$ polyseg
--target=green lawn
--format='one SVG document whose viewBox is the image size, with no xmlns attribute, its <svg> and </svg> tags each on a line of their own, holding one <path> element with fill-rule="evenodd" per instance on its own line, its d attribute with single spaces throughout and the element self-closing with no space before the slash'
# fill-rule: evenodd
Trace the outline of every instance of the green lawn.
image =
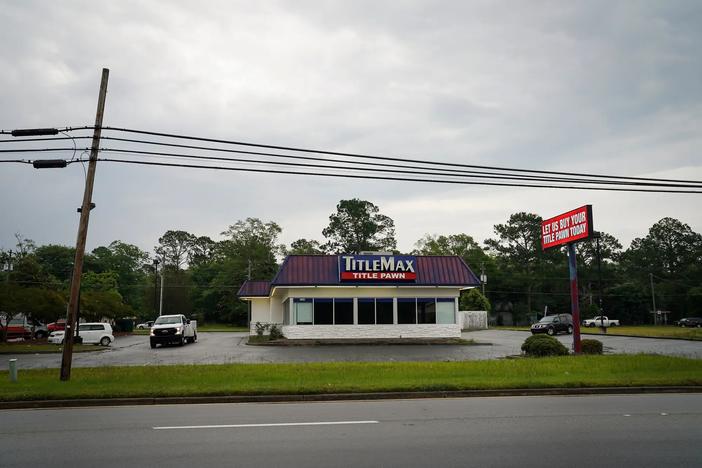
<svg viewBox="0 0 702 468">
<path fill-rule="evenodd" d="M 248 364 L 74 368 L 70 382 L 59 382 L 57 369 L 20 370 L 18 383 L 10 383 L 7 371 L 0 372 L 0 400 L 17 400 L 79 398 L 183 396 L 343 393 L 351 392 L 415 391 L 563 387 L 633 386 L 702 385 L 702 360 L 652 355 L 613 355 L 609 356 L 571 356 L 551 358 L 530 358 L 487 361 L 435 362 L 269 364 Z"/>
<path fill-rule="evenodd" d="M 58 353 L 62 352 L 63 347 L 55 344 L 41 343 L 34 343 L 20 342 L 18 343 L 0 343 L 0 354 L 23 354 L 46 353 Z M 107 349 L 107 347 L 92 345 L 74 345 L 73 350 L 75 352 L 85 352 L 98 351 Z"/>
<path fill-rule="evenodd" d="M 621 326 L 607 328 L 607 335 L 626 335 L 647 337 L 674 338 L 692 340 L 702 340 L 702 328 L 684 328 L 673 326 L 663 326 L 641 325 L 639 326 Z M 586 334 L 601 335 L 599 327 L 581 327 L 581 333 Z M 502 327 L 493 327 L 496 329 L 510 330 L 529 331 L 530 327 L 514 327 L 504 326 Z"/>
</svg>

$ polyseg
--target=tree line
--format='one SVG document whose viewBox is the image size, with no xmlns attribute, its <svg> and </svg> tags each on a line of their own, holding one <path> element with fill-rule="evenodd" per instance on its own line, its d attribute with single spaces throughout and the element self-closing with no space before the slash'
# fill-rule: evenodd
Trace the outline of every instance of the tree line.
<svg viewBox="0 0 702 468">
<path fill-rule="evenodd" d="M 92 250 L 85 258 L 80 301 L 81 316 L 88 320 L 127 317 L 149 319 L 158 315 L 160 296 L 160 276 L 164 278 L 163 313 L 182 313 L 209 322 L 246 324 L 248 307 L 235 295 L 246 278 L 270 280 L 278 270 L 280 260 L 287 254 L 357 253 L 363 251 L 390 251 L 398 254 L 394 222 L 369 200 L 340 200 L 322 233 L 323 240 L 299 239 L 286 246 L 278 241 L 283 229 L 276 223 L 255 218 L 237 221 L 221 233 L 222 241 L 180 230 L 169 230 L 161 236 L 151 253 L 119 240 Z M 598 314 L 600 294 L 604 313 L 629 324 L 652 323 L 653 299 L 657 309 L 670 311 L 670 320 L 702 313 L 702 236 L 681 221 L 665 217 L 652 226 L 646 235 L 635 239 L 626 251 L 613 235 L 600 232 L 601 289 L 599 283 L 595 240 L 577 243 L 581 310 L 584 318 Z M 480 243 L 467 233 L 426 235 L 417 241 L 414 250 L 405 254 L 428 255 L 459 255 L 479 275 L 484 272 L 488 279 L 483 297 L 480 288 L 468 291 L 460 298 L 463 310 L 491 309 L 495 317 L 502 318 L 506 312 L 517 322 L 528 322 L 548 309 L 551 313 L 570 311 L 568 268 L 564 249 L 541 250 L 541 217 L 532 213 L 513 213 L 506 222 L 494 226 L 494 236 Z M 0 249 L 0 312 L 9 315 L 24 313 L 42 322 L 50 322 L 65 315 L 75 251 L 73 247 L 52 244 L 39 246 L 18 234 L 14 249 Z"/>
</svg>

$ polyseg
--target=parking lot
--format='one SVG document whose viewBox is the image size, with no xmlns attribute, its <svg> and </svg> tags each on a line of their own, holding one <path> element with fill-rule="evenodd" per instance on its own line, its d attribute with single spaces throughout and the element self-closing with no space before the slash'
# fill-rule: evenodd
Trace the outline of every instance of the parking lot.
<svg viewBox="0 0 702 468">
<path fill-rule="evenodd" d="M 354 361 L 450 361 L 495 359 L 519 354 L 521 344 L 529 336 L 529 332 L 497 330 L 486 330 L 463 333 L 463 338 L 476 340 L 479 346 L 444 345 L 354 345 L 275 347 L 246 345 L 247 333 L 203 332 L 198 334 L 198 343 L 181 346 L 150 348 L 148 336 L 138 335 L 119 336 L 108 350 L 75 354 L 73 360 L 74 367 L 125 366 L 139 366 L 185 364 L 264 363 Z M 623 337 L 619 336 L 596 336 L 603 342 L 606 353 L 653 353 L 698 358 L 702 358 L 702 341 L 696 341 Z M 3 355 L 4 359 L 18 358 L 19 369 L 40 368 L 59 368 L 61 355 L 57 354 Z M 559 334 L 558 339 L 570 348 L 572 344 L 572 336 Z"/>
</svg>

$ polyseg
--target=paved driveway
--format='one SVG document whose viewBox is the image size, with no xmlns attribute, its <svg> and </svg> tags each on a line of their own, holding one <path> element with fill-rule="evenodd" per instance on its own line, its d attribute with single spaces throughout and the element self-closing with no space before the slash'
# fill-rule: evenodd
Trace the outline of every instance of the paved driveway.
<svg viewBox="0 0 702 468">
<path fill-rule="evenodd" d="M 198 343 L 182 346 L 150 348 L 148 336 L 118 336 L 109 350 L 97 352 L 79 353 L 74 355 L 73 362 L 74 367 L 122 366 L 138 366 L 180 364 L 315 362 L 354 361 L 450 361 L 494 359 L 519 354 L 521 344 L 529 336 L 529 332 L 493 330 L 463 333 L 463 337 L 484 344 L 476 346 L 440 345 L 332 346 L 298 347 L 270 347 L 246 345 L 247 333 L 198 333 Z M 606 353 L 654 353 L 698 358 L 702 358 L 702 342 L 674 340 L 603 336 L 598 338 L 604 343 Z M 61 358 L 60 354 L 2 355 L 0 361 L 17 357 L 19 369 L 38 368 L 59 368 Z M 572 336 L 559 334 L 558 339 L 570 348 L 572 344 Z"/>
</svg>

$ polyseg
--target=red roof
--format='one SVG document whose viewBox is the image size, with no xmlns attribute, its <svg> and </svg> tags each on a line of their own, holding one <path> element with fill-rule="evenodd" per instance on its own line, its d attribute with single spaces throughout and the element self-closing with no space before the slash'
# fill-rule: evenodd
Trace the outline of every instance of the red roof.
<svg viewBox="0 0 702 468">
<path fill-rule="evenodd" d="M 258 281 L 246 281 L 237 295 L 241 296 L 267 296 L 271 287 L 282 286 L 349 285 L 340 281 L 339 274 L 338 255 L 291 255 L 286 258 L 272 282 Z M 384 285 L 421 286 L 452 286 L 461 287 L 480 286 L 480 281 L 460 256 L 416 256 L 416 281 L 411 283 L 403 282 L 383 282 Z M 365 283 L 354 282 L 353 285 L 372 284 L 378 283 Z"/>
<path fill-rule="evenodd" d="M 257 297 L 255 296 L 267 297 L 269 296 L 270 286 L 270 281 L 251 281 L 249 280 L 244 282 L 244 283 L 238 291 L 237 295 L 241 297 Z"/>
</svg>

